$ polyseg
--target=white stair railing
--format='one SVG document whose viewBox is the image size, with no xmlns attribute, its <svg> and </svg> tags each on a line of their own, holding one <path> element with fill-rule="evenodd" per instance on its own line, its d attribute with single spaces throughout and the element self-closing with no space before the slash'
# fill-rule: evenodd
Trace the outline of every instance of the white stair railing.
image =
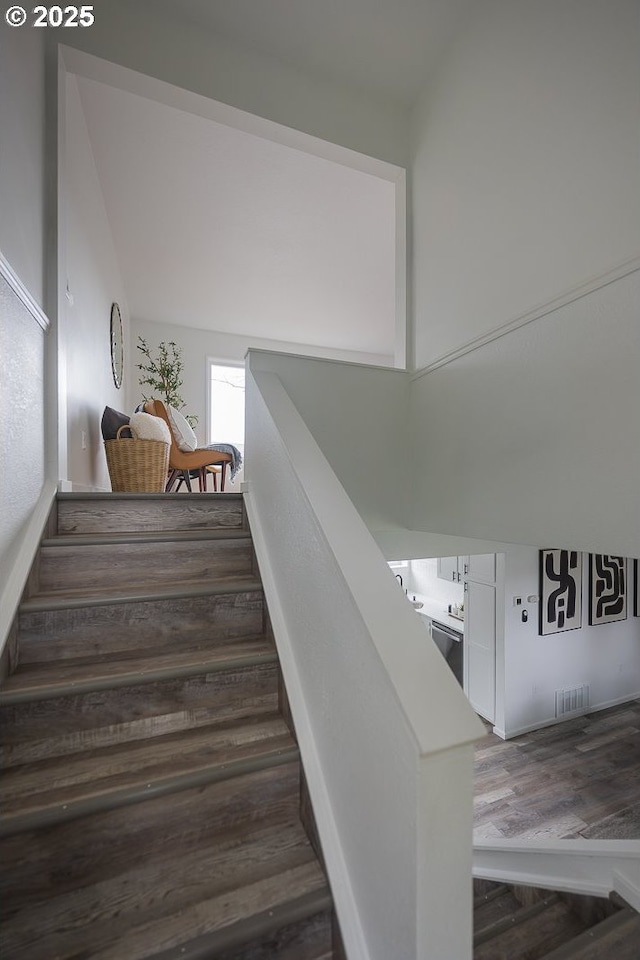
<svg viewBox="0 0 640 960">
<path fill-rule="evenodd" d="M 590 840 L 578 839 L 529 840 L 479 840 L 474 843 L 473 877 L 576 893 L 607 897 L 614 891 L 640 912 L 640 840 Z"/>
<path fill-rule="evenodd" d="M 349 960 L 440 960 L 444 957 L 470 958 L 472 949 L 471 844 L 473 742 L 485 732 L 456 682 L 398 586 L 376 544 L 275 373 L 263 371 L 249 353 L 247 377 L 246 506 L 343 938 Z"/>
</svg>

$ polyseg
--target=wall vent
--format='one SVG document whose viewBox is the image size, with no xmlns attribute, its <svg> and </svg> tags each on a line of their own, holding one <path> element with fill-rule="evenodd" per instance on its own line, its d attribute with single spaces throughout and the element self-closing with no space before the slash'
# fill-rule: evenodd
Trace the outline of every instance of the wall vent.
<svg viewBox="0 0 640 960">
<path fill-rule="evenodd" d="M 564 717 L 570 714 L 584 712 L 589 706 L 589 684 L 583 684 L 574 688 L 559 690 L 555 691 L 555 712 L 556 718 Z"/>
</svg>

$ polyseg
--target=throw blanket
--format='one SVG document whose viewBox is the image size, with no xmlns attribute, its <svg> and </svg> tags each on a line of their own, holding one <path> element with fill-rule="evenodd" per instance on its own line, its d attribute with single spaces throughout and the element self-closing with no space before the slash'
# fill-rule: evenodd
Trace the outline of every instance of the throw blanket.
<svg viewBox="0 0 640 960">
<path fill-rule="evenodd" d="M 214 443 L 200 449 L 215 450 L 221 453 L 230 454 L 232 458 L 229 465 L 230 469 L 230 480 L 233 481 L 242 464 L 242 455 L 236 447 L 230 444 L 222 443 Z"/>
</svg>

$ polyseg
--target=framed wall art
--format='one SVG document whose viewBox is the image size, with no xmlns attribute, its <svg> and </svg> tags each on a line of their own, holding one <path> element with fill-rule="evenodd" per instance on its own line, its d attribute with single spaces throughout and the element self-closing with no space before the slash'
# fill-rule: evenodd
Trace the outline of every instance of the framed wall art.
<svg viewBox="0 0 640 960">
<path fill-rule="evenodd" d="M 580 552 L 571 550 L 550 549 L 540 551 L 539 557 L 540 573 L 540 590 L 539 635 L 547 635 L 568 630 L 581 628 L 582 622 L 582 556 Z"/>
<path fill-rule="evenodd" d="M 627 619 L 627 591 L 626 558 L 619 556 L 609 555 L 589 554 L 589 625 L 597 625 Z"/>
</svg>

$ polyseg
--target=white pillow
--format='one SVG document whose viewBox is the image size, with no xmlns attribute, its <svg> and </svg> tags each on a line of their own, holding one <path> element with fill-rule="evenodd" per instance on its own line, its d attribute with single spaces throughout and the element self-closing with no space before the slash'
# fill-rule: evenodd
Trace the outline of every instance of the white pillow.
<svg viewBox="0 0 640 960">
<path fill-rule="evenodd" d="M 166 423 L 159 417 L 143 412 L 133 413 L 130 419 L 130 426 L 134 434 L 138 439 L 147 440 L 158 440 L 170 444 L 171 442 L 171 437 L 169 429 Z"/>
<path fill-rule="evenodd" d="M 174 407 L 168 405 L 169 418 L 171 422 L 176 442 L 179 448 L 183 452 L 193 452 L 197 447 L 197 438 L 191 426 L 182 414 Z"/>
</svg>

